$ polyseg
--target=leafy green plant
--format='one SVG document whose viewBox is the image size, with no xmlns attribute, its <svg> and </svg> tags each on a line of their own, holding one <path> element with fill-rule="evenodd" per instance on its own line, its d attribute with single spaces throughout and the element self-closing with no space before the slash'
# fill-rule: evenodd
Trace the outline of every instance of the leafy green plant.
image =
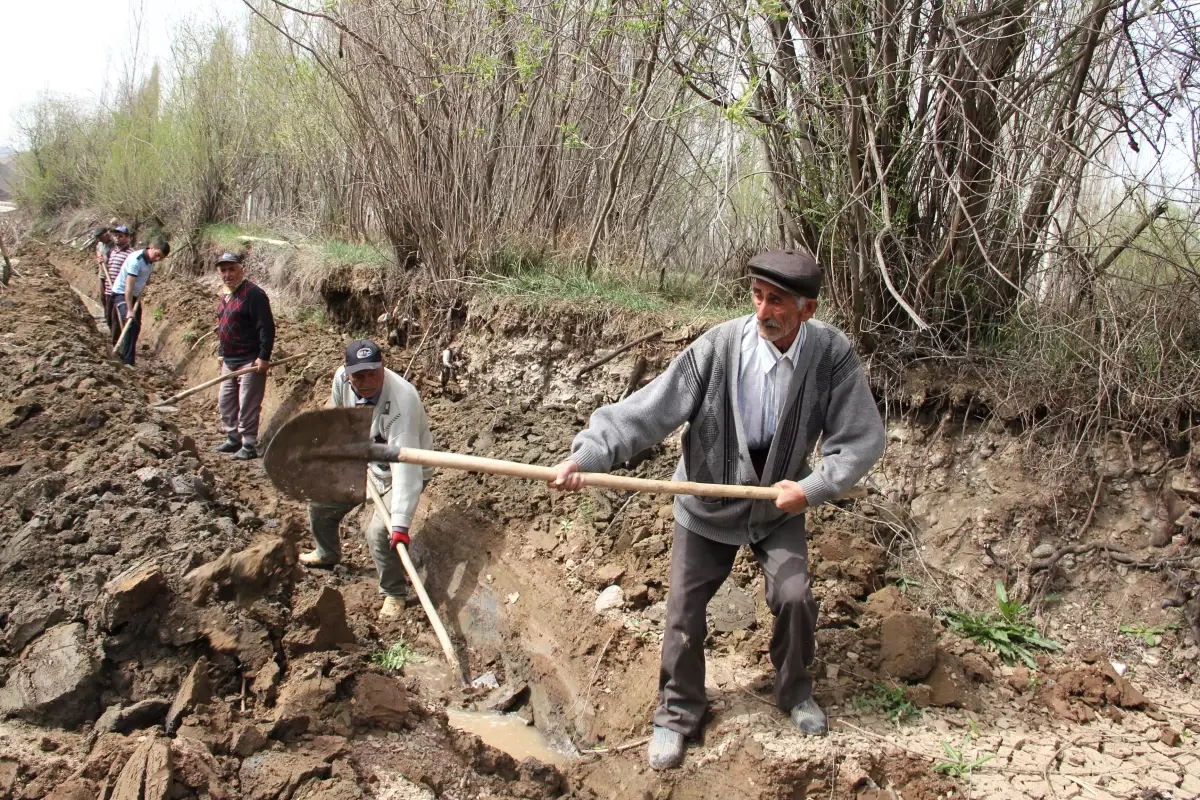
<svg viewBox="0 0 1200 800">
<path fill-rule="evenodd" d="M 1033 655 L 1033 650 L 1055 651 L 1063 649 L 1060 643 L 1042 636 L 1029 618 L 1029 609 L 1018 601 L 1010 599 L 1002 582 L 996 581 L 996 590 L 999 612 L 963 612 L 948 610 L 943 613 L 949 627 L 957 633 L 1000 654 L 1010 664 L 1018 659 L 1031 669 L 1037 669 L 1037 663 Z"/>
<path fill-rule="evenodd" d="M 909 718 L 923 715 L 923 711 L 907 699 L 905 686 L 890 687 L 880 684 L 874 684 L 872 693 L 866 693 L 855 696 L 852 700 L 853 707 L 860 711 L 881 711 L 888 720 L 897 724 Z"/>
<path fill-rule="evenodd" d="M 987 754 L 975 759 L 969 760 L 965 757 L 966 739 L 959 749 L 942 739 L 941 744 L 947 755 L 947 760 L 936 762 L 934 766 L 934 771 L 955 778 L 969 777 L 973 770 L 981 766 L 994 758 L 994 754 Z"/>
<path fill-rule="evenodd" d="M 189 345 L 195 344 L 199 336 L 193 331 L 185 331 L 180 337 L 182 343 Z"/>
<path fill-rule="evenodd" d="M 153 315 L 156 322 L 162 322 L 164 317 L 165 307 L 161 305 L 159 305 L 154 308 Z"/>
<path fill-rule="evenodd" d="M 895 584 L 902 595 L 906 595 L 910 589 L 918 589 L 922 587 L 923 583 L 917 580 L 901 575 L 895 579 Z"/>
<path fill-rule="evenodd" d="M 371 663 L 381 667 L 395 671 L 401 671 L 410 660 L 417 664 L 418 659 L 410 648 L 403 641 L 399 641 L 388 648 L 375 650 L 371 656 Z"/>
<path fill-rule="evenodd" d="M 1142 639 L 1145 645 L 1151 647 L 1159 643 L 1159 638 L 1170 631 L 1175 630 L 1179 627 L 1178 623 L 1174 623 L 1162 626 L 1150 626 L 1139 623 L 1132 625 L 1120 625 L 1119 632 L 1126 635 L 1137 637 Z"/>
</svg>

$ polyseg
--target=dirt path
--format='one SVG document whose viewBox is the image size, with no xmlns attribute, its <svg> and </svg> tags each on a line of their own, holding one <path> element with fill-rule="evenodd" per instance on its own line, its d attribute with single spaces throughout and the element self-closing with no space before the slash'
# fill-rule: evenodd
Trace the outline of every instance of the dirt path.
<svg viewBox="0 0 1200 800">
<path fill-rule="evenodd" d="M 786 797 L 1131 797 L 1148 790 L 1185 798 L 1200 794 L 1200 768 L 1190 736 L 1200 720 L 1192 679 L 1153 670 L 1154 651 L 1097 650 L 1086 602 L 1054 619 L 1081 642 L 1034 673 L 1005 665 L 993 654 L 949 633 L 927 611 L 959 591 L 978 598 L 980 581 L 956 570 L 962 542 L 923 543 L 925 578 L 903 595 L 892 578 L 902 543 L 868 504 L 812 515 L 813 570 L 821 600 L 818 696 L 830 712 L 834 732 L 824 740 L 802 738 L 770 703 L 769 622 L 756 566 L 742 558 L 710 609 L 709 665 L 710 723 L 682 769 L 661 775 L 645 769 L 644 746 L 611 750 L 645 736 L 654 702 L 667 573 L 669 508 L 661 499 L 602 493 L 560 498 L 541 485 L 446 473 L 427 492 L 415 527 L 429 587 L 481 688 L 463 692 L 440 667 L 438 644 L 415 605 L 397 624 L 379 625 L 373 566 L 359 534 L 363 515 L 345 525 L 346 565 L 314 574 L 293 567 L 296 547 L 309 546 L 303 508 L 275 493 L 256 462 L 247 465 L 216 455 L 215 391 L 184 401 L 173 414 L 145 410 L 146 395 L 161 397 L 217 374 L 210 341 L 193 345 L 211 323 L 215 283 L 156 279 L 148 298 L 143 360 L 135 371 L 116 368 L 66 280 L 85 290 L 90 273 L 74 253 L 25 250 L 22 261 L 32 273 L 0 298 L 18 326 L 4 335 L 0 489 L 6 496 L 0 552 L 4 692 L 20 680 L 40 641 L 91 655 L 73 668 L 81 678 L 65 696 L 21 708 L 0 734 L 18 758 L 0 761 L 0 791 L 7 763 L 18 791 L 33 797 L 57 782 L 98 791 L 166 748 L 181 796 L 227 791 L 255 797 L 377 796 Z M 417 376 L 440 448 L 552 464 L 599 399 L 624 387 L 618 364 L 599 371 L 586 392 L 553 372 L 590 348 L 585 336 L 570 344 L 496 308 L 468 322 L 457 342 L 469 368 L 445 393 Z M 323 403 L 340 354 L 340 334 L 284 319 L 280 323 L 280 353 L 310 352 L 311 358 L 272 376 L 266 405 L 267 433 L 291 412 Z M 437 708 L 508 709 L 529 719 L 564 752 L 586 751 L 561 773 L 515 762 L 448 728 Z M 153 702 L 170 703 L 201 656 L 208 661 L 213 700 L 194 704 L 173 738 L 146 734 L 165 719 Z M 897 725 L 862 700 L 898 681 L 921 712 Z M 366 663 L 372 651 L 401 641 L 424 661 L 407 665 L 403 682 Z M 982 502 L 973 494 L 923 512 L 941 517 L 931 532 L 976 507 L 998 514 L 1004 496 Z M 111 705 L 148 723 L 94 738 L 96 717 Z M 677 456 L 667 444 L 638 470 L 659 478 Z M 598 591 L 620 585 L 620 607 L 597 614 Z M 244 569 L 263 584 L 248 595 L 229 570 Z M 1108 662 L 1133 656 L 1139 668 L 1123 678 Z M 1119 595 L 1129 600 L 1155 588 L 1135 581 Z M 1166 641 L 1186 650 L 1183 631 L 1164 631 Z M 156 566 L 163 575 L 123 583 Z M 540 386 L 535 401 L 519 387 Z M 237 567 L 220 557 L 244 554 Z"/>
</svg>

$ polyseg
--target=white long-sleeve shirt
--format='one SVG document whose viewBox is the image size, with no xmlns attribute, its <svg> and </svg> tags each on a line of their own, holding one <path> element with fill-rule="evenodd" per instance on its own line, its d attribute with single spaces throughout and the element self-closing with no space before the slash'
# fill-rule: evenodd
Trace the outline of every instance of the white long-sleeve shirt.
<svg viewBox="0 0 1200 800">
<path fill-rule="evenodd" d="M 347 408 L 364 405 L 373 405 L 374 413 L 370 434 L 373 442 L 393 446 L 427 449 L 432 449 L 432 436 L 421 400 L 415 388 L 395 372 L 385 369 L 385 380 L 380 393 L 370 401 L 366 401 L 356 395 L 343 367 L 338 369 L 333 379 L 331 397 L 333 407 Z M 435 472 L 419 465 L 400 463 L 370 463 L 369 472 L 381 494 L 391 489 L 391 528 L 410 528 L 425 481 Z"/>
<path fill-rule="evenodd" d="M 760 336 L 757 329 L 756 319 L 752 316 L 745 325 L 742 333 L 741 354 L 738 387 L 738 403 L 748 447 L 752 449 L 768 446 L 774 436 L 779 415 L 782 411 L 797 360 L 804 346 L 807 332 L 806 325 L 802 323 L 794 340 L 786 352 L 781 353 L 776 346 Z"/>
</svg>

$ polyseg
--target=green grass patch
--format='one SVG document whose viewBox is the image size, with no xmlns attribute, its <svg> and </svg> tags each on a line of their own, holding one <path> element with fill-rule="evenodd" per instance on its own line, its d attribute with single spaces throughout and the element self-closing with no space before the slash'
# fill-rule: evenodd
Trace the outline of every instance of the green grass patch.
<svg viewBox="0 0 1200 800">
<path fill-rule="evenodd" d="M 371 656 L 371 663 L 386 669 L 398 672 L 402 670 L 408 662 L 419 663 L 420 659 L 402 640 L 385 649 L 376 649 Z"/>
<path fill-rule="evenodd" d="M 865 693 L 855 696 L 852 700 L 853 707 L 860 711 L 877 711 L 883 713 L 888 720 L 897 724 L 912 717 L 923 716 L 923 711 L 907 699 L 905 686 L 890 687 L 880 684 L 875 684 L 871 693 Z"/>
<path fill-rule="evenodd" d="M 613 306 L 641 313 L 651 312 L 719 321 L 750 312 L 749 294 L 738 284 L 719 285 L 693 274 L 667 273 L 660 288 L 658 270 L 618 275 L 599 269 L 589 277 L 582 265 L 560 263 L 550 259 L 527 258 L 504 252 L 491 260 L 483 288 L 493 294 L 520 298 L 537 304 L 560 301 L 587 307 Z"/>
<path fill-rule="evenodd" d="M 247 243 L 243 237 L 251 237 L 280 240 L 287 238 L 263 226 L 251 224 L 241 225 L 230 223 L 217 223 L 205 226 L 203 230 L 203 238 L 215 245 L 221 250 L 229 252 L 239 252 Z"/>
<path fill-rule="evenodd" d="M 326 309 L 322 306 L 315 305 L 303 307 L 296 312 L 295 319 L 299 322 L 312 324 L 323 327 L 327 325 L 327 321 Z"/>
<path fill-rule="evenodd" d="M 943 740 L 941 744 L 948 758 L 934 764 L 934 771 L 956 779 L 968 778 L 975 769 L 981 766 L 994 758 L 994 754 L 987 754 L 975 759 L 967 759 L 965 755 L 966 741 L 958 748 Z"/>
<path fill-rule="evenodd" d="M 389 264 L 390 259 L 384 250 L 370 243 L 353 243 L 336 240 L 326 240 L 321 245 L 323 262 L 328 266 L 333 267 L 352 266 L 360 264 L 368 264 L 382 266 Z"/>
<path fill-rule="evenodd" d="M 1033 654 L 1034 650 L 1053 651 L 1064 649 L 1060 643 L 1042 636 L 1030 619 L 1029 608 L 1014 600 L 1010 600 L 1003 583 L 997 580 L 996 585 L 998 612 L 962 612 L 949 610 L 942 613 L 949 627 L 958 634 L 994 651 L 1010 663 L 1020 660 L 1031 669 L 1037 669 L 1037 663 Z"/>
</svg>

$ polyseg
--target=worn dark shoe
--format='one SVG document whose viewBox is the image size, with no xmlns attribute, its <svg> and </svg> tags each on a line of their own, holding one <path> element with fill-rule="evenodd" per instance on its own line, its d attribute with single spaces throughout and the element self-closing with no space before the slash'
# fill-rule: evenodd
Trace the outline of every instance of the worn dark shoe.
<svg viewBox="0 0 1200 800">
<path fill-rule="evenodd" d="M 227 437 L 222 443 L 214 447 L 214 450 L 219 453 L 234 453 L 241 449 L 242 445 L 241 441 L 232 437 Z"/>
<path fill-rule="evenodd" d="M 684 759 L 685 747 L 684 734 L 661 726 L 654 726 L 651 740 L 648 747 L 648 761 L 651 768 L 661 771 L 678 767 Z"/>
<path fill-rule="evenodd" d="M 242 444 L 241 447 L 232 457 L 236 460 L 250 460 L 258 458 L 259 455 L 255 445 L 247 444 Z"/>
<path fill-rule="evenodd" d="M 792 721 L 803 734 L 821 736 L 828 734 L 828 720 L 826 715 L 813 698 L 810 697 L 793 708 L 789 714 Z"/>
</svg>

